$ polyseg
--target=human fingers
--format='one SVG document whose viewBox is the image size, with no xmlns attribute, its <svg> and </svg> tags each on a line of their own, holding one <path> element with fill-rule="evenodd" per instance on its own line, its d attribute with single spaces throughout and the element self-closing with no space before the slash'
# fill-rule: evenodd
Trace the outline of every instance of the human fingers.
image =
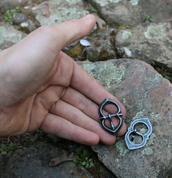
<svg viewBox="0 0 172 178">
<path fill-rule="evenodd" d="M 100 136 L 100 141 L 105 144 L 110 145 L 114 143 L 116 139 L 117 138 L 112 135 L 111 135 L 101 128 L 100 123 L 95 120 L 94 120 L 82 112 L 82 111 L 75 107 L 61 100 L 60 99 L 50 111 L 52 113 L 55 115 L 59 116 L 67 120 L 75 125 L 90 131 L 95 133 Z"/>
<path fill-rule="evenodd" d="M 95 103 L 99 105 L 100 105 L 105 98 L 110 98 L 114 100 L 120 104 L 123 115 L 124 116 L 126 115 L 126 111 L 125 108 L 120 102 L 117 98 L 110 93 L 94 78 L 85 71 L 74 61 L 66 54 L 62 52 L 61 53 L 61 61 L 72 61 L 72 65 L 73 69 L 72 71 L 69 85 L 80 93 L 81 93 L 86 97 L 93 101 Z M 59 77 L 63 71 L 60 71 L 60 70 L 55 73 L 53 78 L 52 81 L 54 85 L 63 85 L 64 87 L 64 81 L 59 79 Z M 65 64 L 63 64 L 61 68 L 64 68 Z M 64 76 L 65 75 L 63 75 L 62 80 Z M 108 107 L 111 108 L 113 107 Z M 113 109 L 112 111 L 114 111 Z"/>
<path fill-rule="evenodd" d="M 62 100 L 77 108 L 90 118 L 94 119 L 95 121 L 99 122 L 99 127 L 102 129 L 100 125 L 99 105 L 94 102 L 85 96 L 81 93 L 74 89 L 70 87 L 68 87 L 65 91 L 61 99 Z M 104 114 L 109 113 L 111 113 L 112 114 L 117 112 L 117 110 L 116 106 L 112 105 L 114 106 L 109 105 L 109 106 L 105 107 L 105 111 Z M 125 122 L 122 127 L 118 133 L 117 136 L 119 136 L 123 135 L 126 131 L 126 127 Z M 119 124 L 119 119 L 117 118 L 112 118 L 113 123 L 115 127 Z M 110 128 L 111 126 L 109 121 L 107 120 L 106 119 L 105 124 L 106 126 Z M 123 116 L 124 118 L 125 116 L 125 112 Z M 109 134 L 108 135 L 109 137 Z"/>
<path fill-rule="evenodd" d="M 49 113 L 45 118 L 40 128 L 44 132 L 52 134 L 62 138 L 70 140 L 81 143 L 82 144 L 90 145 L 94 145 L 98 144 L 99 140 L 99 136 L 95 133 L 80 127 L 75 125 L 72 123 L 68 121 L 63 118 L 53 114 Z"/>
<path fill-rule="evenodd" d="M 32 108 L 32 109 L 29 126 L 27 132 L 32 132 L 38 129 L 42 123 L 46 116 L 49 112 L 50 108 L 58 101 L 63 92 L 65 88 L 61 86 L 49 86 L 44 90 L 36 95 Z"/>
</svg>

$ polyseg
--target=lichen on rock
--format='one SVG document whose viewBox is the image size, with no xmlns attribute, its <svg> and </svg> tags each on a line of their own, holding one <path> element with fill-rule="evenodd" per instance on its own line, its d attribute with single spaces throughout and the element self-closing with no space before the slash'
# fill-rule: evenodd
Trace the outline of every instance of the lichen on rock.
<svg viewBox="0 0 172 178">
<path fill-rule="evenodd" d="M 152 133 L 149 138 L 146 144 L 146 146 L 149 146 L 154 144 L 154 138 L 157 136 L 153 133 Z"/>
<path fill-rule="evenodd" d="M 66 0 L 70 5 L 73 4 L 77 4 L 75 3 L 82 1 L 80 0 Z"/>
<path fill-rule="evenodd" d="M 145 109 L 142 110 L 144 111 L 140 111 L 136 113 L 136 114 L 132 119 L 133 122 L 134 120 L 142 118 L 144 116 L 143 112 L 144 114 Z"/>
<path fill-rule="evenodd" d="M 130 1 L 133 6 L 138 5 L 139 0 L 132 0 Z"/>
<path fill-rule="evenodd" d="M 116 145 L 116 146 L 119 151 L 121 156 L 125 156 L 128 151 L 129 153 L 129 150 L 128 150 L 124 141 L 119 141 L 121 142 L 117 142 Z"/>
<path fill-rule="evenodd" d="M 21 32 L 17 30 L 13 27 L 9 25 L 1 23 L 0 26 L 0 45 L 4 44 L 6 42 L 16 43 L 21 40 L 24 34 Z M 11 46 L 6 45 L 9 47 Z"/>
<path fill-rule="evenodd" d="M 59 23 L 72 19 L 78 19 L 87 14 L 88 14 L 88 11 L 84 10 L 85 11 L 79 11 L 75 8 L 67 8 L 63 7 L 58 10 L 56 10 L 54 9 L 55 10 L 50 9 L 51 18 L 47 18 L 41 14 L 38 14 L 36 17 L 36 18 L 41 24 L 42 25 L 54 25 L 58 23 Z M 68 14 L 70 15 L 65 15 Z"/>
<path fill-rule="evenodd" d="M 129 31 L 123 31 L 122 37 L 124 40 L 132 36 L 131 32 Z"/>
<path fill-rule="evenodd" d="M 108 89 L 112 87 L 113 87 L 118 84 L 122 81 L 122 77 L 124 76 L 126 68 L 122 65 L 121 66 L 117 68 L 112 62 L 109 61 L 105 63 L 100 63 L 95 65 L 94 63 L 85 64 L 82 66 L 85 71 L 86 71 L 96 79 L 97 79 L 99 83 L 101 83 Z"/>
<path fill-rule="evenodd" d="M 4 42 L 4 36 L 6 28 L 4 26 L 0 26 L 0 44 L 3 44 Z"/>
<path fill-rule="evenodd" d="M 164 36 L 165 38 L 165 34 L 163 32 L 163 25 L 151 25 L 149 26 L 148 27 L 148 28 L 146 32 L 144 32 L 145 37 L 149 39 L 154 39 L 158 40 L 163 38 Z"/>
<path fill-rule="evenodd" d="M 59 23 L 72 19 L 78 19 L 84 16 L 89 13 L 87 10 L 85 10 L 83 1 L 79 0 L 71 0 L 73 1 L 67 0 L 63 0 L 65 1 L 59 0 L 49 0 L 49 5 L 50 17 L 48 18 L 43 15 L 41 10 L 37 11 L 36 14 L 36 18 L 40 23 L 42 26 L 45 25 L 54 25 L 58 23 Z"/>
<path fill-rule="evenodd" d="M 52 0 L 52 3 L 55 4 L 60 4 L 62 0 Z"/>
<path fill-rule="evenodd" d="M 123 0 L 100 0 L 97 2 L 101 5 L 99 6 L 106 6 L 109 2 L 114 3 L 118 3 Z"/>
<path fill-rule="evenodd" d="M 160 114 L 156 114 L 153 112 L 151 113 L 150 114 L 150 120 L 153 121 L 159 118 L 160 116 Z"/>
<path fill-rule="evenodd" d="M 172 97 L 172 90 L 170 93 L 170 97 Z"/>
<path fill-rule="evenodd" d="M 142 154 L 147 155 L 153 154 L 153 152 L 152 148 L 148 147 L 146 147 L 142 152 Z"/>
</svg>

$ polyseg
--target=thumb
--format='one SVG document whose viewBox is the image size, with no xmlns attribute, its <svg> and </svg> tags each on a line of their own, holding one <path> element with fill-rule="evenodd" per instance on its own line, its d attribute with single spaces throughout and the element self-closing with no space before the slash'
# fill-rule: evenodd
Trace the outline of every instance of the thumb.
<svg viewBox="0 0 172 178">
<path fill-rule="evenodd" d="M 75 19 L 64 22 L 63 23 L 52 26 L 52 28 L 55 34 L 54 34 L 55 39 L 57 39 L 58 43 L 61 42 L 60 45 L 60 47 L 61 49 L 75 41 L 89 34 L 95 25 L 96 21 L 95 15 L 89 14 L 80 19 Z"/>
<path fill-rule="evenodd" d="M 49 49 L 53 54 L 57 55 L 59 51 L 70 44 L 76 40 L 81 38 L 89 34 L 93 28 L 96 22 L 96 19 L 94 15 L 90 14 L 89 14 L 80 19 L 74 19 L 52 26 L 43 26 L 39 28 L 30 34 L 24 39 L 19 42 L 18 45 L 27 47 L 31 49 L 39 49 L 41 45 L 41 48 Z"/>
</svg>

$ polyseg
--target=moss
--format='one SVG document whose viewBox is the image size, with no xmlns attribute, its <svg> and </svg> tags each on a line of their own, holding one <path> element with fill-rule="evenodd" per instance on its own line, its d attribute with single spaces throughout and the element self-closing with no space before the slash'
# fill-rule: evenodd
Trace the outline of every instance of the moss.
<svg viewBox="0 0 172 178">
<path fill-rule="evenodd" d="M 146 148 L 142 151 L 142 154 L 147 155 L 153 154 L 153 152 L 152 148 L 148 147 Z"/>
<path fill-rule="evenodd" d="M 131 32 L 129 31 L 123 31 L 122 38 L 125 39 L 126 39 L 132 36 Z"/>
<path fill-rule="evenodd" d="M 154 39 L 158 40 L 163 38 L 165 35 L 163 32 L 163 25 L 151 25 L 149 26 L 148 27 L 148 28 L 146 32 L 144 32 L 145 37 L 149 39 Z"/>
<path fill-rule="evenodd" d="M 79 44 L 77 45 L 66 54 L 69 55 L 71 57 L 76 57 L 82 53 L 84 48 L 82 45 Z"/>
<path fill-rule="evenodd" d="M 121 156 L 125 156 L 128 151 L 129 153 L 129 150 L 127 148 L 125 143 L 123 142 L 125 141 L 119 141 L 121 142 L 117 142 L 116 145 L 116 146 L 119 151 Z"/>
<path fill-rule="evenodd" d="M 112 62 L 108 61 L 104 63 L 98 63 L 94 64 L 94 63 L 85 64 L 82 66 L 85 71 L 86 71 L 96 79 L 98 80 L 98 82 L 108 89 L 112 87 L 113 87 L 121 82 L 126 70 L 127 69 L 123 66 L 122 65 L 117 68 Z"/>
<path fill-rule="evenodd" d="M 139 0 L 132 0 L 130 1 L 133 6 L 138 5 Z"/>
</svg>

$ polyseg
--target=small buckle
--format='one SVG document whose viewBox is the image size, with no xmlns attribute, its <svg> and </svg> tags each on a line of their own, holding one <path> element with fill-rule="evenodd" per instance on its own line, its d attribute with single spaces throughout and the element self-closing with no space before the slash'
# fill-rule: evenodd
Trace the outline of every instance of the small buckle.
<svg viewBox="0 0 172 178">
<path fill-rule="evenodd" d="M 111 99 L 107 98 L 101 103 L 101 104 L 99 108 L 99 110 L 100 118 L 103 129 L 110 133 L 110 134 L 115 135 L 118 133 L 121 128 L 123 124 L 123 120 L 121 116 L 123 115 L 121 111 L 121 108 L 119 104 L 115 101 Z M 106 117 L 103 113 L 103 107 L 104 107 L 109 104 L 112 104 L 116 106 L 118 108 L 118 112 L 114 114 L 108 114 Z M 115 127 L 113 123 L 111 118 L 113 117 L 117 117 L 119 118 L 119 122 L 118 126 Z M 108 119 L 109 119 L 111 126 L 112 129 L 109 128 L 105 126 L 105 120 Z"/>
<path fill-rule="evenodd" d="M 148 118 L 140 118 L 142 119 L 138 119 L 133 121 L 128 129 L 128 131 L 125 135 L 125 138 L 126 144 L 129 150 L 132 150 L 142 148 L 144 146 L 145 146 L 146 143 L 149 138 L 149 137 L 152 132 L 152 126 Z M 134 126 L 138 123 L 142 123 L 146 125 L 148 129 L 148 132 L 146 134 L 142 134 L 136 131 L 138 130 L 134 129 Z M 133 133 L 134 135 L 138 135 L 142 137 L 143 139 L 142 143 L 138 144 L 134 144 L 130 139 L 129 136 Z M 132 138 L 134 138 L 133 136 Z"/>
</svg>

